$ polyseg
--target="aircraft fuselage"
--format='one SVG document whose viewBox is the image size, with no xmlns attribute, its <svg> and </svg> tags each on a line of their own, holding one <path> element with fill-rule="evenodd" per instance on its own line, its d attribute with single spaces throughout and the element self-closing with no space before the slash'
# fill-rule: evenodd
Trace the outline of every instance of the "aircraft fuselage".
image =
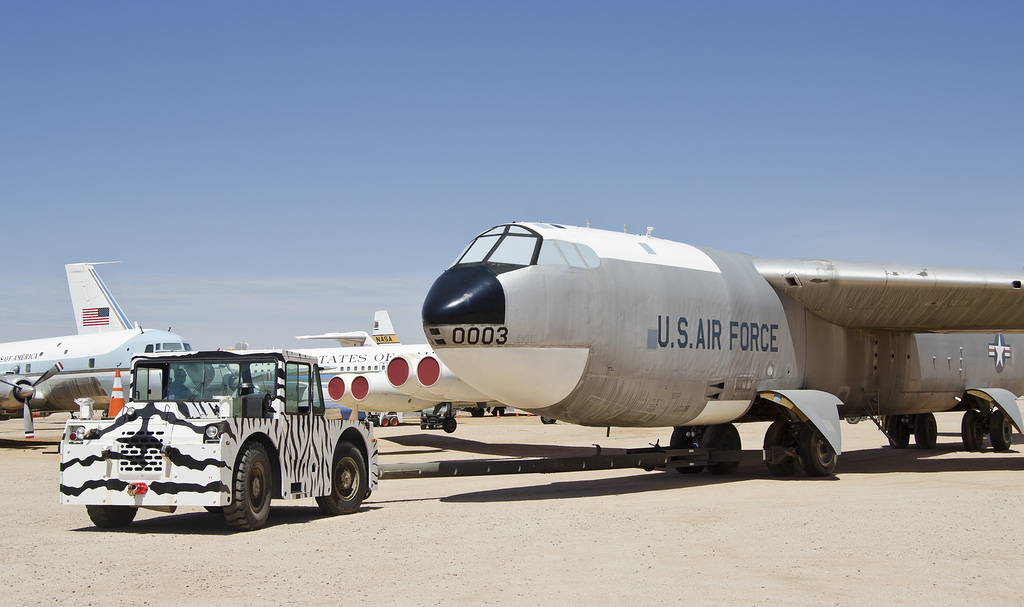
<svg viewBox="0 0 1024 607">
<path fill-rule="evenodd" d="M 424 304 L 424 331 L 438 355 L 462 380 L 496 400 L 549 417 L 585 425 L 610 426 L 694 426 L 758 418 L 755 400 L 763 391 L 818 390 L 838 396 L 840 416 L 908 414 L 954 409 L 965 392 L 973 387 L 1004 388 L 1016 394 L 1024 393 L 1024 367 L 1016 369 L 1011 353 L 1015 335 L 917 333 L 913 331 L 845 327 L 827 322 L 772 286 L 759 271 L 754 257 L 643 237 L 539 224 L 515 224 L 501 239 L 521 241 L 504 253 L 495 248 L 484 263 L 473 258 L 473 249 L 435 282 Z M 560 240 L 546 255 L 543 249 L 552 240 Z M 533 252 L 516 259 L 517 250 Z"/>
</svg>

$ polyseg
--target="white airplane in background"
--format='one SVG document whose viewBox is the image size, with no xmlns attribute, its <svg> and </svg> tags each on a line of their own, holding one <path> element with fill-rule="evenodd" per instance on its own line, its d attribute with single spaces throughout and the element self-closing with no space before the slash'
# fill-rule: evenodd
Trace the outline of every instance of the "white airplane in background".
<svg viewBox="0 0 1024 607">
<path fill-rule="evenodd" d="M 7 419 L 21 413 L 24 418 L 26 439 L 34 436 L 33 411 L 48 414 L 58 411 L 78 411 L 75 398 L 91 398 L 98 404 L 109 399 L 116 370 L 129 371 L 131 358 L 135 353 L 191 350 L 190 344 L 179 335 L 166 331 L 146 329 L 131 324 L 93 268 L 100 263 L 75 263 L 66 265 L 67 278 L 79 334 L 0 343 L 0 418 Z"/>
<path fill-rule="evenodd" d="M 1024 343 L 1024 324 L 1024 273 L 940 267 L 802 259 L 768 259 L 679 243 L 646 236 L 546 223 L 508 223 L 481 233 L 429 289 L 422 308 L 424 330 L 438 357 L 472 387 L 501 402 L 548 417 L 588 426 L 673 427 L 672 448 L 740 449 L 740 438 L 733 422 L 771 421 L 763 442 L 766 465 L 773 475 L 789 476 L 801 467 L 809 476 L 832 475 L 841 449 L 840 419 L 875 419 L 895 448 L 906 447 L 912 433 L 919 448 L 934 449 L 937 436 L 935 411 L 964 411 L 961 436 L 966 450 L 981 451 L 986 436 L 996 452 L 1010 449 L 1012 428 L 1024 425 L 1015 396 L 1024 393 L 1024 366 L 1012 352 Z M 707 466 L 712 473 L 731 473 L 739 462 L 716 462 Z M 800 235 L 763 234 L 767 238 Z M 692 473 L 704 466 L 679 469 Z"/>
<path fill-rule="evenodd" d="M 387 311 L 375 311 L 372 337 L 363 331 L 297 336 L 299 340 L 330 339 L 337 340 L 342 347 L 301 349 L 297 351 L 317 358 L 322 369 L 321 376 L 325 393 L 340 407 L 358 411 L 383 413 L 420 411 L 442 404 L 464 403 L 477 415 L 482 415 L 489 399 L 463 382 L 435 357 L 431 348 L 425 344 L 404 345 L 399 342 Z M 453 432 L 457 426 L 452 407 L 448 407 L 441 426 L 448 432 Z M 494 406 L 495 414 L 503 413 L 504 406 Z"/>
</svg>

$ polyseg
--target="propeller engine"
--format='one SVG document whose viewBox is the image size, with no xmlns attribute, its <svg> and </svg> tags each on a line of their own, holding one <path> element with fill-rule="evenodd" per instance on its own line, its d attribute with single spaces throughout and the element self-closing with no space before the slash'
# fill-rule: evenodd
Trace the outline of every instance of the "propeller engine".
<svg viewBox="0 0 1024 607">
<path fill-rule="evenodd" d="M 25 438 L 34 438 L 34 426 L 30 404 L 31 400 L 35 395 L 38 386 L 52 377 L 62 370 L 62 364 L 58 363 L 49 369 L 33 382 L 29 383 L 25 378 L 14 382 L 9 381 L 0 376 L 0 382 L 8 385 L 12 387 L 12 395 L 15 399 L 23 404 L 23 411 Z"/>
</svg>

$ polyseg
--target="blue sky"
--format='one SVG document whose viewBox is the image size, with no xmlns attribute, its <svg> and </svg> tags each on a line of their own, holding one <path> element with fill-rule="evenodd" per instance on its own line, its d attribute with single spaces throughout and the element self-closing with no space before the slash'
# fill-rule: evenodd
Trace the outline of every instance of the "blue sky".
<svg viewBox="0 0 1024 607">
<path fill-rule="evenodd" d="M 404 342 L 423 342 L 418 314 L 427 287 L 472 237 L 494 224 L 512 220 L 540 220 L 640 232 L 653 225 L 655 236 L 759 255 L 888 261 L 1015 270 L 1024 268 L 1024 247 L 1018 234 L 1024 218 L 1024 4 L 1017 2 L 584 2 L 206 3 L 6 3 L 0 10 L 0 56 L 3 62 L 0 114 L 0 198 L 6 242 L 0 308 L 0 341 L 75 332 L 62 265 L 69 262 L 123 260 L 99 271 L 130 317 L 146 326 L 174 328 L 198 346 L 296 346 L 293 335 L 369 328 L 374 310 L 387 307 Z"/>
</svg>

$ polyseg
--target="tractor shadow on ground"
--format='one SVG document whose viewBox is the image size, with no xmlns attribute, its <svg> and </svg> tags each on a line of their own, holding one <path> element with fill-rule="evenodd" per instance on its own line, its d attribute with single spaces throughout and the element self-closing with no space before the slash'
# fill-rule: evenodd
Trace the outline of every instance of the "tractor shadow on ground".
<svg viewBox="0 0 1024 607">
<path fill-rule="evenodd" d="M 86 532 L 140 534 L 193 535 L 224 536 L 250 532 L 235 530 L 228 526 L 221 512 L 196 511 L 184 513 L 153 513 L 158 515 L 143 519 L 138 519 L 126 527 L 112 529 L 87 526 L 70 530 L 76 532 Z M 284 525 L 305 524 L 320 520 L 335 519 L 342 520 L 353 515 L 353 524 L 357 524 L 359 513 L 380 509 L 381 506 L 364 503 L 358 510 L 350 515 L 332 516 L 326 514 L 315 506 L 280 506 L 272 505 L 269 517 L 262 530 Z"/>
</svg>

